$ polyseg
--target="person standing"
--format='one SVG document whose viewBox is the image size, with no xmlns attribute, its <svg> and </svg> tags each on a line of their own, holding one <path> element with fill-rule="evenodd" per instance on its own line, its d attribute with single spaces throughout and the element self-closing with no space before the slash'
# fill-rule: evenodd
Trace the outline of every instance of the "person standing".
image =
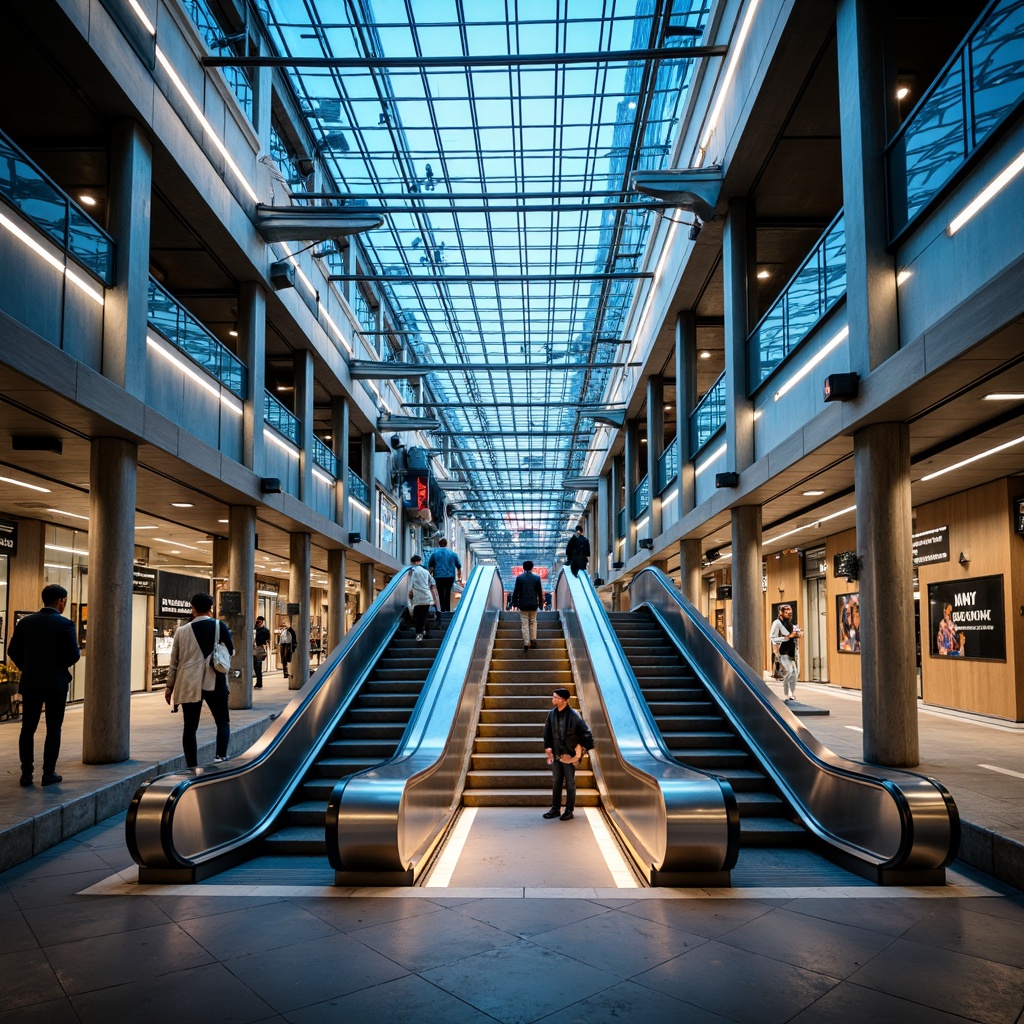
<svg viewBox="0 0 1024 1024">
<path fill-rule="evenodd" d="M 552 707 L 545 724 L 544 739 L 547 764 L 551 766 L 553 779 L 551 809 L 542 815 L 546 820 L 558 817 L 563 821 L 573 819 L 576 793 L 575 773 L 584 752 L 582 738 L 590 731 L 581 716 L 569 706 L 570 692 L 566 687 L 558 687 L 553 691 L 551 699 Z M 560 814 L 563 785 L 565 790 L 565 810 Z"/>
<path fill-rule="evenodd" d="M 178 628 L 174 636 L 164 696 L 168 705 L 179 705 L 183 714 L 182 745 L 187 767 L 196 767 L 198 757 L 196 736 L 204 700 L 208 704 L 216 724 L 215 762 L 226 760 L 230 733 L 229 710 L 229 690 L 226 675 L 216 671 L 210 661 L 216 642 L 223 642 L 234 655 L 231 632 L 227 624 L 212 617 L 213 598 L 207 593 L 196 593 L 191 599 L 193 620 Z"/>
<path fill-rule="evenodd" d="M 271 637 L 270 630 L 266 627 L 264 616 L 258 616 L 256 620 L 253 642 L 253 666 L 254 688 L 262 688 L 263 684 L 262 672 L 264 663 L 268 655 L 268 647 Z"/>
<path fill-rule="evenodd" d="M 20 620 L 15 626 L 7 651 L 8 657 L 20 670 L 19 694 L 22 698 L 22 721 L 19 739 L 19 754 L 21 766 L 20 786 L 33 786 L 34 758 L 34 737 L 44 706 L 46 727 L 41 782 L 43 786 L 60 783 L 63 777 L 55 772 L 60 749 L 62 728 L 71 676 L 69 669 L 81 656 L 74 624 L 63 615 L 68 595 L 63 587 L 52 583 L 41 590 L 42 609 Z"/>
<path fill-rule="evenodd" d="M 586 569 L 590 555 L 590 545 L 588 540 L 584 535 L 584 528 L 581 524 L 576 527 L 576 531 L 567 544 L 565 556 L 573 576 L 577 576 L 580 569 Z"/>
<path fill-rule="evenodd" d="M 451 612 L 451 594 L 454 584 L 461 579 L 461 563 L 457 555 L 448 548 L 448 542 L 445 538 L 441 538 L 438 543 L 438 547 L 432 554 L 428 563 L 427 569 L 434 577 L 440 602 L 439 612 Z"/>
<path fill-rule="evenodd" d="M 535 563 L 526 559 L 523 563 L 523 571 L 516 580 L 510 601 L 510 606 L 519 609 L 524 651 L 528 652 L 530 648 L 537 646 L 537 612 L 543 603 L 544 597 L 541 578 L 532 572 Z"/>
<path fill-rule="evenodd" d="M 286 622 L 280 631 L 278 638 L 279 657 L 283 670 L 283 675 L 286 680 L 289 676 L 288 668 L 297 644 L 297 639 L 295 631 L 291 626 L 290 622 Z"/>
<path fill-rule="evenodd" d="M 412 607 L 412 615 L 417 643 L 429 637 L 426 625 L 427 614 L 432 603 L 439 608 L 438 592 L 435 581 L 427 569 L 422 566 L 422 559 L 420 555 L 412 555 L 411 560 L 413 568 L 410 575 L 409 600 Z"/>
<path fill-rule="evenodd" d="M 770 636 L 773 651 L 777 656 L 782 666 L 782 681 L 785 701 L 794 701 L 798 673 L 797 666 L 796 644 L 801 632 L 798 626 L 794 625 L 792 620 L 793 612 L 791 605 L 784 604 L 779 607 L 778 616 L 772 625 Z"/>
</svg>

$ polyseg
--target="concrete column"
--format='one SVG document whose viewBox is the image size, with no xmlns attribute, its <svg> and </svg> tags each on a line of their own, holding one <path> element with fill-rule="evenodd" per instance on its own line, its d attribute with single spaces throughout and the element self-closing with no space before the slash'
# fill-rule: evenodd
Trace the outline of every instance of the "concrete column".
<svg viewBox="0 0 1024 1024">
<path fill-rule="evenodd" d="M 365 614 L 374 600 L 374 564 L 371 562 L 363 562 L 360 567 L 360 604 L 359 606 L 360 614 Z"/>
<path fill-rule="evenodd" d="M 732 542 L 732 578 L 733 646 L 738 653 L 760 677 L 765 663 L 764 634 L 764 601 L 762 587 L 762 523 L 760 505 L 737 506 L 731 510 Z"/>
<path fill-rule="evenodd" d="M 300 462 L 299 487 L 299 499 L 308 504 L 312 501 L 313 493 L 312 483 L 313 459 L 313 356 L 310 350 L 298 350 L 293 353 L 294 375 L 294 411 L 300 422 L 299 458 Z"/>
<path fill-rule="evenodd" d="M 615 583 L 612 585 L 611 606 L 611 611 L 617 612 L 622 610 L 622 596 L 624 588 L 621 583 Z"/>
<path fill-rule="evenodd" d="M 261 477 L 264 473 L 265 372 L 266 294 L 260 284 L 245 282 L 240 285 L 238 301 L 238 355 L 245 365 L 247 378 L 243 415 L 243 465 Z"/>
<path fill-rule="evenodd" d="M 750 200 L 731 199 L 723 233 L 724 322 L 725 346 L 726 438 L 728 445 L 727 466 L 740 473 L 753 463 L 753 403 L 747 396 L 747 339 L 756 314 L 756 244 L 754 211 Z"/>
<path fill-rule="evenodd" d="M 689 539 L 683 538 L 679 543 L 681 590 L 684 596 L 697 607 L 701 607 L 702 560 L 701 541 L 697 539 Z"/>
<path fill-rule="evenodd" d="M 100 438 L 92 440 L 90 455 L 89 588 L 89 641 L 83 710 L 83 762 L 87 764 L 117 763 L 130 758 L 130 715 L 131 665 L 125 651 L 131 633 L 135 503 L 137 471 L 137 444 L 121 438 Z"/>
<path fill-rule="evenodd" d="M 628 419 L 625 424 L 624 433 L 623 473 L 625 490 L 626 526 L 625 550 L 623 560 L 628 563 L 637 550 L 637 532 L 633 499 L 634 492 L 638 484 L 638 459 L 639 437 L 637 419 Z"/>
<path fill-rule="evenodd" d="M 692 459 L 690 436 L 690 418 L 697 401 L 697 356 L 696 317 L 694 311 L 683 311 L 677 315 L 675 341 L 677 419 L 677 430 L 679 461 L 679 487 L 680 517 L 684 516 L 695 508 L 695 469 Z"/>
<path fill-rule="evenodd" d="M 375 438 L 373 433 L 362 435 L 362 446 L 361 451 L 362 457 L 361 476 L 367 486 L 369 512 L 367 534 L 364 539 L 373 547 L 378 547 L 376 506 L 375 457 Z"/>
<path fill-rule="evenodd" d="M 328 612 L 327 627 L 329 647 L 333 649 L 340 643 L 345 631 L 346 555 L 345 548 L 328 550 Z"/>
<path fill-rule="evenodd" d="M 212 574 L 215 581 L 220 580 L 223 584 L 229 579 L 230 571 L 230 560 L 231 552 L 229 539 L 221 536 L 215 536 L 213 540 L 211 556 Z"/>
<path fill-rule="evenodd" d="M 649 378 L 647 384 L 647 471 L 650 493 L 650 523 L 645 535 L 654 538 L 659 537 L 662 532 L 662 522 L 660 488 L 658 477 L 659 460 L 664 450 L 664 382 L 662 376 L 656 375 Z"/>
<path fill-rule="evenodd" d="M 147 333 L 152 175 L 152 148 L 140 125 L 131 119 L 115 122 L 111 135 L 108 199 L 108 228 L 115 242 L 114 286 L 107 291 L 104 312 L 102 371 L 105 376 L 133 395 L 144 399 L 146 388 Z"/>
<path fill-rule="evenodd" d="M 233 669 L 240 672 L 239 676 L 232 675 L 229 681 L 229 707 L 233 709 L 251 708 L 253 704 L 251 651 L 256 600 L 255 570 L 256 510 L 253 506 L 242 505 L 229 507 L 229 551 L 228 590 L 241 592 L 241 613 L 231 618 L 225 617 L 232 631 L 236 654 L 233 660 Z"/>
<path fill-rule="evenodd" d="M 300 689 L 309 678 L 310 660 L 309 650 L 311 618 L 310 611 L 311 535 L 302 531 L 289 534 L 290 546 L 289 603 L 299 603 L 299 614 L 289 616 L 296 635 L 297 645 L 293 655 L 289 673 L 289 690 Z"/>
<path fill-rule="evenodd" d="M 867 761 L 891 767 L 912 767 L 919 762 L 917 710 L 915 615 L 912 582 L 912 519 L 909 429 L 904 423 L 881 423 L 864 428 L 854 435 L 857 550 L 863 562 L 860 581 L 861 625 L 861 668 L 864 757 Z"/>
<path fill-rule="evenodd" d="M 839 0 L 836 9 L 837 46 L 844 59 L 839 61 L 839 92 L 847 272 L 846 310 L 848 319 L 851 368 L 865 376 L 898 350 L 897 292 L 894 259 L 886 250 L 888 230 L 886 209 L 887 181 L 883 154 L 887 140 L 887 113 L 892 112 L 890 124 L 895 125 L 896 96 L 895 63 L 885 62 L 883 49 L 885 6 L 872 0 Z"/>
<path fill-rule="evenodd" d="M 335 491 L 335 522 L 347 532 L 348 518 L 348 463 L 350 420 L 349 399 L 343 395 L 332 399 L 332 443 L 335 456 L 337 460 L 338 476 Z"/>
<path fill-rule="evenodd" d="M 621 456 L 614 456 L 610 461 L 610 541 L 613 555 L 612 561 L 618 560 L 618 516 L 622 487 Z"/>
<path fill-rule="evenodd" d="M 595 545 L 592 554 L 592 576 L 609 579 L 609 564 L 608 553 L 611 543 L 613 520 L 612 504 L 610 494 L 610 474 L 599 477 L 597 495 L 597 530 L 594 540 Z"/>
<path fill-rule="evenodd" d="M 271 114 L 273 90 L 273 68 L 253 68 L 252 72 L 253 92 L 253 125 L 259 140 L 260 153 L 270 153 Z M 259 39 L 260 56 L 270 56 L 269 49 L 264 39 Z"/>
</svg>

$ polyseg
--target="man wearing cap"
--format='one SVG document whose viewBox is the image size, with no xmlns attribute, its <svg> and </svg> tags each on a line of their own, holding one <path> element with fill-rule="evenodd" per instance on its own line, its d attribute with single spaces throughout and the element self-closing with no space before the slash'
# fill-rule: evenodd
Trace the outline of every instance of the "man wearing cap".
<svg viewBox="0 0 1024 1024">
<path fill-rule="evenodd" d="M 569 707 L 570 691 L 564 687 L 558 687 L 553 691 L 551 700 L 552 708 L 548 715 L 544 732 L 545 751 L 548 765 L 552 767 L 553 780 L 551 809 L 542 816 L 546 819 L 559 818 L 563 821 L 572 820 L 576 797 L 575 772 L 585 750 L 579 740 L 580 735 L 588 729 L 580 715 Z M 563 784 L 566 792 L 565 811 L 560 813 Z"/>
</svg>

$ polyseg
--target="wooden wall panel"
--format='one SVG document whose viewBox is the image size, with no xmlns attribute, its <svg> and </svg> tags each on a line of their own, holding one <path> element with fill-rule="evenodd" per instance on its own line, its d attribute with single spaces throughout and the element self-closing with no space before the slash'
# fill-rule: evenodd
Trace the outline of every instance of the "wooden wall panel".
<svg viewBox="0 0 1024 1024">
<path fill-rule="evenodd" d="M 778 555 L 770 554 L 766 556 L 766 571 L 767 589 L 764 596 L 765 640 L 765 658 L 764 671 L 771 671 L 771 646 L 769 638 L 773 619 L 772 606 L 784 602 L 795 605 L 797 625 L 804 626 L 807 613 L 806 602 L 802 578 L 801 558 L 798 552 L 786 551 Z M 799 645 L 799 679 L 805 679 L 803 647 Z"/>
<path fill-rule="evenodd" d="M 827 568 L 826 573 L 826 598 L 828 609 L 826 618 L 827 652 L 829 684 L 851 689 L 861 689 L 861 658 L 859 654 L 843 653 L 838 650 L 837 596 L 859 592 L 859 582 L 848 583 L 844 577 L 837 578 L 834 573 L 834 557 L 841 552 L 856 550 L 856 531 L 852 529 L 825 538 Z"/>
<path fill-rule="evenodd" d="M 922 696 L 927 703 L 1018 721 L 1024 720 L 1020 681 L 1015 679 L 1016 651 L 1023 650 L 1019 610 L 1021 587 L 1021 541 L 1013 532 L 1010 480 L 1005 478 L 979 488 L 955 494 L 917 509 L 916 531 L 949 526 L 950 561 L 919 567 L 922 661 Z M 1006 662 L 937 657 L 931 655 L 931 626 L 928 620 L 928 584 L 1002 574 L 1006 624 Z M 966 565 L 958 564 L 960 551 L 970 559 Z M 1014 495 L 1022 489 L 1020 481 L 1013 481 Z"/>
</svg>

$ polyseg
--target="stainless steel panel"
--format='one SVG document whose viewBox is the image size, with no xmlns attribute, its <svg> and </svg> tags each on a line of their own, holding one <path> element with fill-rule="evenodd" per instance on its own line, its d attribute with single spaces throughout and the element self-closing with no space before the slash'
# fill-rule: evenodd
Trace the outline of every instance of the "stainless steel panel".
<svg viewBox="0 0 1024 1024">
<path fill-rule="evenodd" d="M 596 744 L 590 755 L 605 810 L 651 884 L 728 884 L 728 873 L 735 862 L 739 845 L 739 817 L 734 793 L 727 782 L 677 763 L 669 752 L 592 585 L 584 573 L 577 577 L 563 571 L 556 585 L 556 602 L 566 636 L 581 708 L 593 732 Z"/>
<path fill-rule="evenodd" d="M 657 568 L 643 569 L 630 584 L 630 608 L 648 606 L 679 647 L 731 723 L 736 727 L 809 830 L 840 854 L 878 870 L 877 879 L 908 881 L 913 872 L 939 872 L 955 857 L 959 844 L 959 819 L 954 800 L 939 782 L 912 772 L 872 767 L 842 758 L 817 741 L 799 720 Z"/>
</svg>

